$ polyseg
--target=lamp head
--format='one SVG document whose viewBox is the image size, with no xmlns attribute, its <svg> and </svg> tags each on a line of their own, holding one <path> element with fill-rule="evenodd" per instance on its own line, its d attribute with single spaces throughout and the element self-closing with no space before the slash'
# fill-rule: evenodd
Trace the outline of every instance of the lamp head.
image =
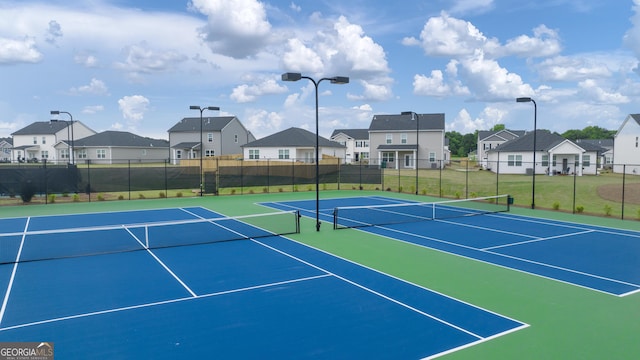
<svg viewBox="0 0 640 360">
<path fill-rule="evenodd" d="M 193 105 L 188 108 L 191 110 L 199 110 L 201 109 L 200 106 L 195 106 Z"/>
<path fill-rule="evenodd" d="M 215 106 L 209 106 L 208 105 L 207 110 L 216 111 L 220 110 L 220 108 Z"/>
<path fill-rule="evenodd" d="M 349 82 L 349 77 L 341 76 L 337 76 L 330 79 L 330 80 L 332 84 L 348 84 Z"/>
<path fill-rule="evenodd" d="M 301 73 L 293 73 L 289 72 L 291 73 L 283 73 L 281 77 L 282 81 L 297 81 L 301 79 L 302 77 Z M 348 78 L 347 81 L 348 83 Z"/>
<path fill-rule="evenodd" d="M 50 111 L 50 114 L 53 115 L 58 115 L 61 113 L 59 112 L 61 111 L 54 110 Z"/>
<path fill-rule="evenodd" d="M 518 102 L 531 102 L 532 100 L 532 98 L 528 97 L 520 97 L 515 100 Z"/>
</svg>

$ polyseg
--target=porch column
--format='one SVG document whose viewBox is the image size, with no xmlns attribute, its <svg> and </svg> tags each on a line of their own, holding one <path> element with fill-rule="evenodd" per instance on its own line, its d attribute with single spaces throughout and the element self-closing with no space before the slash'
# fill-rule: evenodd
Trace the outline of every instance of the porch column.
<svg viewBox="0 0 640 360">
<path fill-rule="evenodd" d="M 582 176 L 583 174 L 583 154 L 582 151 L 579 155 L 579 161 L 577 166 L 576 167 L 577 169 L 575 170 L 579 172 L 575 173 L 579 176 Z"/>
<path fill-rule="evenodd" d="M 400 169 L 399 164 L 400 162 L 398 156 L 399 156 L 399 152 L 397 151 L 395 151 L 395 169 L 399 170 Z"/>
</svg>

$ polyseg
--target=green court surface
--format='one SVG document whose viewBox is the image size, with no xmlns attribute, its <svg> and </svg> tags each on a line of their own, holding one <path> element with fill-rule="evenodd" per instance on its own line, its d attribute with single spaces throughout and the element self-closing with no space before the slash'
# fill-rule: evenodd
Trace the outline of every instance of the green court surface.
<svg viewBox="0 0 640 360">
<path fill-rule="evenodd" d="M 640 293 L 619 297 L 549 279 L 374 235 L 353 229 L 333 230 L 332 224 L 324 221 L 319 232 L 315 232 L 315 219 L 303 218 L 301 222 L 301 233 L 288 236 L 293 239 L 358 263 L 530 325 L 525 329 L 445 355 L 443 359 L 635 359 L 640 353 Z M 257 204 L 261 202 L 271 202 L 315 199 L 315 192 L 260 194 L 252 195 L 163 199 L 41 205 L 0 206 L 0 218 L 13 217 L 191 206 L 201 206 L 231 216 L 274 211 Z M 546 211 L 512 208 L 511 212 L 515 214 L 640 231 L 640 221 L 601 218 Z M 380 195 L 420 201 L 434 201 L 427 197 L 376 191 L 322 191 L 321 198 L 329 198 Z"/>
</svg>

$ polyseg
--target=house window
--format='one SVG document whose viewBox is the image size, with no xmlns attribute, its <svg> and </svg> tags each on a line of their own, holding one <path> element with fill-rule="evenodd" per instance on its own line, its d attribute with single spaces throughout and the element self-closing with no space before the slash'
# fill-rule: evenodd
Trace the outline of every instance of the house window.
<svg viewBox="0 0 640 360">
<path fill-rule="evenodd" d="M 238 140 L 239 138 L 237 134 L 235 134 L 234 137 L 234 142 L 237 143 L 238 143 Z"/>
<path fill-rule="evenodd" d="M 369 152 L 361 152 L 360 155 L 362 160 L 366 160 L 369 159 Z"/>
<path fill-rule="evenodd" d="M 554 166 L 555 167 L 557 163 L 557 160 L 556 155 L 553 155 L 552 160 L 552 166 Z"/>
<path fill-rule="evenodd" d="M 96 150 L 97 158 L 100 159 L 106 159 L 106 150 L 104 149 L 98 149 Z"/>
<path fill-rule="evenodd" d="M 392 134 L 386 134 L 386 144 L 392 144 Z"/>
<path fill-rule="evenodd" d="M 289 159 L 289 149 L 279 149 L 278 152 L 278 158 L 281 159 Z"/>
<path fill-rule="evenodd" d="M 182 150 L 176 150 L 176 157 L 177 159 L 181 159 L 182 157 Z"/>
<path fill-rule="evenodd" d="M 404 133 L 402 134 L 401 135 L 401 144 L 406 144 L 407 142 L 407 135 L 408 134 Z"/>
<path fill-rule="evenodd" d="M 142 149 L 142 156 L 146 156 L 147 154 L 147 150 L 146 149 Z"/>
<path fill-rule="evenodd" d="M 508 166 L 512 167 L 515 166 L 519 167 L 522 166 L 522 155 L 509 155 L 508 158 Z"/>
<path fill-rule="evenodd" d="M 385 162 L 394 162 L 395 153 L 393 152 L 383 152 L 382 155 L 382 160 Z"/>
<path fill-rule="evenodd" d="M 368 144 L 368 141 L 364 140 L 358 140 L 360 141 L 356 141 L 356 147 L 361 148 L 370 146 Z"/>
<path fill-rule="evenodd" d="M 548 167 L 549 165 L 549 155 L 542 155 L 542 166 L 544 167 Z"/>
<path fill-rule="evenodd" d="M 249 152 L 249 159 L 259 159 L 259 149 L 250 149 Z"/>
<path fill-rule="evenodd" d="M 82 159 L 86 159 L 87 157 L 87 151 L 86 149 L 82 149 L 82 150 L 77 151 L 77 158 Z"/>
<path fill-rule="evenodd" d="M 42 144 L 46 144 L 46 138 L 44 135 L 42 138 Z"/>
<path fill-rule="evenodd" d="M 41 158 L 43 159 L 47 159 L 49 158 L 48 151 L 44 150 L 41 153 Z"/>
<path fill-rule="evenodd" d="M 590 155 L 585 155 L 587 154 L 583 155 L 583 159 L 582 166 L 585 167 L 589 167 L 590 165 Z"/>
<path fill-rule="evenodd" d="M 205 152 L 205 157 L 209 157 L 214 156 L 215 150 L 211 149 L 206 149 Z"/>
<path fill-rule="evenodd" d="M 639 141 L 639 137 L 636 137 L 635 146 L 637 149 L 638 147 Z"/>
<path fill-rule="evenodd" d="M 429 162 L 435 162 L 436 160 L 436 156 L 435 152 L 430 152 L 429 155 Z"/>
<path fill-rule="evenodd" d="M 208 133 L 207 136 L 207 142 L 212 143 L 213 143 L 213 133 Z"/>
<path fill-rule="evenodd" d="M 37 138 L 35 135 L 33 138 L 33 144 L 37 144 Z"/>
<path fill-rule="evenodd" d="M 576 168 L 579 164 L 579 162 L 580 158 L 579 155 L 575 155 L 574 158 L 574 165 Z"/>
<path fill-rule="evenodd" d="M 60 155 L 62 159 L 69 159 L 69 149 L 67 148 L 61 150 Z"/>
</svg>

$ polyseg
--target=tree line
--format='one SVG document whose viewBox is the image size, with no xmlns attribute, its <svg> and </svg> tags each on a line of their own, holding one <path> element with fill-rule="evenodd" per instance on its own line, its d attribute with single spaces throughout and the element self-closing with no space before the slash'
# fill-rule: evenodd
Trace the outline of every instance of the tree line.
<svg viewBox="0 0 640 360">
<path fill-rule="evenodd" d="M 478 131 L 477 129 L 474 133 L 464 134 L 454 131 L 449 131 L 445 133 L 445 137 L 449 140 L 449 149 L 451 152 L 452 156 L 466 157 L 471 152 L 477 149 Z M 588 126 L 581 130 L 568 130 L 561 134 L 561 136 L 572 141 L 576 141 L 578 139 L 613 139 L 616 132 L 615 130 L 609 130 L 596 126 Z M 504 124 L 498 124 L 489 130 L 492 131 L 498 131 L 506 129 Z"/>
</svg>

